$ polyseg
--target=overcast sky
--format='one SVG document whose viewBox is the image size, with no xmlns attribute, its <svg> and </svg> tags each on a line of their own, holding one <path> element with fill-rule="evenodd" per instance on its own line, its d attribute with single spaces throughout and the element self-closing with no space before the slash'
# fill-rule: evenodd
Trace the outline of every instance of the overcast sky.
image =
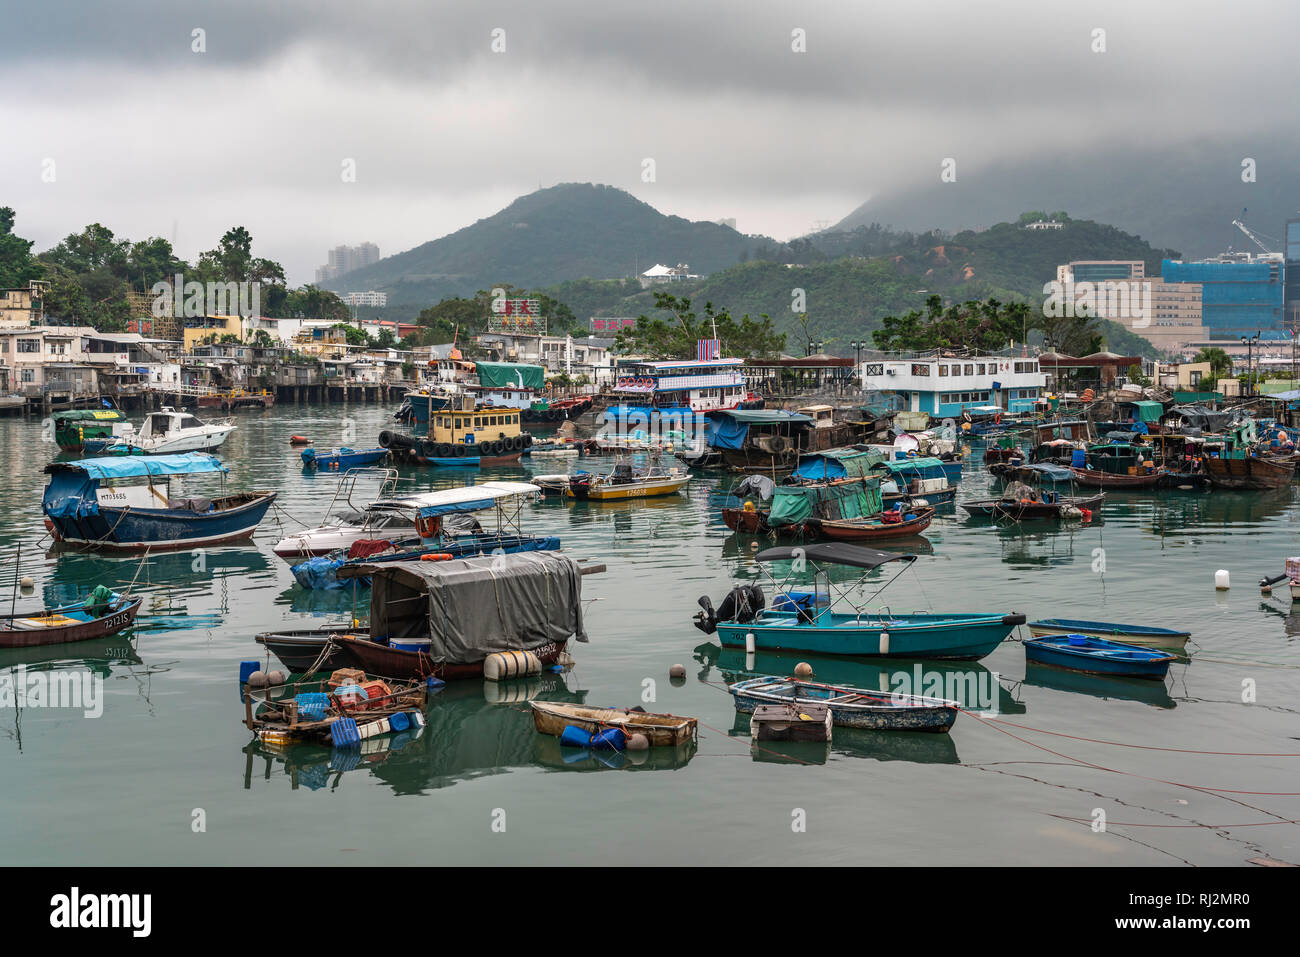
<svg viewBox="0 0 1300 957">
<path fill-rule="evenodd" d="M 1064 151 L 1094 151 L 1100 164 L 1115 150 L 1168 149 L 1211 136 L 1250 152 L 1295 137 L 1300 4 L 1290 2 L 1009 3 L 779 2 L 538 0 L 463 3 L 127 0 L 3 0 L 0 115 L 7 143 L 0 153 L 0 203 L 18 210 L 17 232 L 44 249 L 94 220 L 131 239 L 174 235 L 180 255 L 191 259 L 235 223 L 251 229 L 255 253 L 283 262 L 294 285 L 311 280 L 328 247 L 370 240 L 390 255 L 489 216 L 521 193 L 567 181 L 606 183 L 626 189 L 664 212 L 696 219 L 736 218 L 740 231 L 788 238 L 843 217 L 865 200 L 938 178 L 942 159 L 953 157 L 961 176 L 991 165 Z M 792 51 L 794 29 L 806 31 L 806 53 Z M 641 181 L 645 158 L 655 160 L 655 182 Z M 1095 28 L 1105 29 L 1105 53 L 1093 53 Z M 342 182 L 342 165 L 355 160 L 356 182 Z M 491 49 L 497 28 L 504 30 L 505 52 Z M 207 52 L 192 51 L 201 27 Z"/>
</svg>

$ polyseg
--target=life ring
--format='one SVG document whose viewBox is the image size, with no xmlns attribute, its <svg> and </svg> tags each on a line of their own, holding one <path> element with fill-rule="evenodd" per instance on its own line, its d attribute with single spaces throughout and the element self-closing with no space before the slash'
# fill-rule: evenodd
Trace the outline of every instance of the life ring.
<svg viewBox="0 0 1300 957">
<path fill-rule="evenodd" d="M 434 516 L 417 516 L 415 525 L 417 533 L 423 538 L 431 538 L 437 535 L 440 527 L 440 522 L 438 518 Z"/>
<path fill-rule="evenodd" d="M 1000 413 L 996 413 L 994 417 L 994 424 L 1000 424 L 1002 420 L 1002 417 Z"/>
</svg>

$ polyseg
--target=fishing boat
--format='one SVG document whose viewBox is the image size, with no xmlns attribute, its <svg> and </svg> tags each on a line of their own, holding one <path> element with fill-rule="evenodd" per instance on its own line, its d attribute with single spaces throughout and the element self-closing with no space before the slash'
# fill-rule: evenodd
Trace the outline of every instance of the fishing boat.
<svg viewBox="0 0 1300 957">
<path fill-rule="evenodd" d="M 1204 467 L 1210 483 L 1219 488 L 1249 490 L 1262 490 L 1286 488 L 1295 476 L 1296 461 L 1289 456 L 1244 455 L 1239 457 L 1224 455 L 1204 459 Z"/>
<path fill-rule="evenodd" d="M 1033 519 L 1076 518 L 1090 518 L 1092 512 L 1105 501 L 1104 493 L 1088 496 L 1064 496 L 1053 490 L 1032 488 L 1016 481 L 1008 486 L 999 498 L 960 503 L 960 507 L 974 517 L 1005 518 L 1016 522 Z"/>
<path fill-rule="evenodd" d="M 530 479 L 530 483 L 536 486 L 544 497 L 565 497 L 568 493 L 570 478 L 569 473 L 554 473 L 550 474 L 535 474 Z"/>
<path fill-rule="evenodd" d="M 1162 680 L 1175 656 L 1142 647 L 1081 634 L 1066 634 L 1031 638 L 1024 642 L 1026 656 L 1028 660 L 1076 671 L 1107 675 Z"/>
<path fill-rule="evenodd" d="M 258 642 L 279 655 L 282 650 L 289 656 L 282 659 L 289 668 L 321 658 L 317 668 L 348 666 L 402 680 L 432 675 L 443 680 L 482 678 L 486 659 L 499 652 L 525 652 L 530 674 L 558 663 L 570 639 L 587 642 L 581 606 L 581 577 L 605 571 L 603 565 L 584 565 L 559 552 L 540 551 L 438 561 L 406 561 L 349 563 L 337 571 L 341 578 L 366 578 L 371 581 L 368 627 L 337 625 L 310 631 L 269 632 L 258 636 Z"/>
<path fill-rule="evenodd" d="M 803 536 L 816 522 L 853 520 L 879 516 L 883 509 L 880 477 L 875 476 L 853 477 L 829 481 L 775 485 L 766 477 L 751 475 L 731 491 L 736 496 L 744 496 L 748 499 L 738 508 L 722 508 L 723 523 L 734 530 L 754 534 L 770 531 L 788 535 Z M 770 498 L 770 506 L 763 509 L 755 499 Z"/>
<path fill-rule="evenodd" d="M 66 452 L 100 454 L 109 444 L 115 444 L 134 431 L 124 412 L 114 407 L 94 409 L 80 409 L 56 412 L 51 416 L 55 440 L 60 449 Z"/>
<path fill-rule="evenodd" d="M 338 588 L 353 582 L 363 586 L 371 584 L 367 579 L 339 579 L 338 570 L 350 564 L 398 561 L 424 561 L 534 551 L 555 551 L 561 547 L 559 537 L 524 535 L 520 527 L 523 505 L 537 498 L 537 489 L 529 483 L 500 482 L 472 486 L 473 496 L 467 498 L 466 489 L 453 489 L 409 496 L 398 501 L 415 505 L 415 537 L 360 538 L 347 549 L 312 558 L 291 567 L 295 579 L 302 587 L 315 590 Z M 474 514 L 490 510 L 492 514 L 486 529 Z"/>
<path fill-rule="evenodd" d="M 143 599 L 129 597 L 112 592 L 104 586 L 99 586 L 83 601 L 54 608 L 0 615 L 0 648 L 20 648 L 101 639 L 121 632 L 133 624 Z"/>
<path fill-rule="evenodd" d="M 392 493 L 398 478 L 395 469 L 360 468 L 345 473 L 325 513 L 327 518 L 324 524 L 286 536 L 273 547 L 274 554 L 291 562 L 348 552 L 358 541 L 407 542 L 413 539 L 436 539 L 443 530 L 443 516 L 469 513 L 491 508 L 501 499 L 516 496 L 532 497 L 538 489 L 529 482 L 491 482 L 433 492 L 398 495 Z M 380 478 L 379 496 L 366 504 L 355 503 L 359 482 L 366 478 Z"/>
<path fill-rule="evenodd" d="M 630 463 L 618 463 L 609 473 L 598 473 L 580 472 L 570 477 L 568 494 L 571 498 L 596 501 L 607 501 L 654 497 L 675 494 L 687 485 L 690 479 L 689 473 L 682 469 L 666 469 L 657 465 L 635 468 Z"/>
<path fill-rule="evenodd" d="M 178 412 L 169 406 L 148 414 L 139 430 L 123 435 L 120 441 L 108 446 L 105 451 L 118 454 L 172 455 L 188 452 L 205 452 L 214 450 L 223 444 L 236 427 L 230 420 L 208 423 L 187 412 Z"/>
<path fill-rule="evenodd" d="M 628 735 L 644 734 L 652 747 L 671 747 L 695 740 L 698 734 L 698 722 L 696 718 L 654 713 L 633 709 L 592 707 L 571 703 L 547 701 L 530 701 L 535 728 L 539 733 L 560 737 L 568 727 L 577 727 L 590 734 L 596 734 L 607 729 L 618 728 Z"/>
<path fill-rule="evenodd" d="M 244 723 L 264 744 L 283 745 L 302 743 L 328 744 L 337 747 L 359 747 L 362 740 L 425 725 L 424 710 L 428 694 L 426 682 L 416 680 L 402 682 L 347 671 L 323 679 L 305 680 L 264 690 L 245 687 L 242 692 L 245 714 Z"/>
<path fill-rule="evenodd" d="M 331 471 L 345 471 L 356 468 L 376 465 L 387 460 L 389 451 L 383 447 L 361 450 L 342 447 L 326 452 L 319 452 L 311 448 L 303 449 L 300 454 L 304 471 L 326 470 Z"/>
<path fill-rule="evenodd" d="M 1191 636 L 1189 632 L 1149 626 L 1086 620 L 1052 618 L 1029 622 L 1027 626 L 1032 637 L 1067 634 L 1080 634 L 1118 641 L 1128 644 L 1152 647 L 1182 648 Z"/>
<path fill-rule="evenodd" d="M 57 541 L 93 550 L 118 551 L 162 551 L 228 543 L 251 537 L 277 496 L 273 491 L 242 492 L 211 498 L 187 493 L 182 484 L 188 476 L 219 474 L 223 487 L 228 469 L 213 456 L 201 452 L 173 455 L 89 458 L 74 462 L 52 463 L 43 470 L 51 476 L 41 503 L 48 527 Z"/>
<path fill-rule="evenodd" d="M 958 703 L 950 700 L 860 689 L 782 677 L 754 677 L 728 686 L 738 712 L 751 713 L 761 704 L 818 704 L 829 707 L 834 725 L 870 730 L 897 730 L 947 733 L 955 721 L 959 710 Z"/>
<path fill-rule="evenodd" d="M 752 647 L 756 650 L 794 650 L 821 654 L 978 660 L 993 651 L 1025 618 L 1024 614 L 938 613 L 895 614 L 886 607 L 875 610 L 865 606 L 895 579 L 890 579 L 863 602 L 854 600 L 854 591 L 864 588 L 871 571 L 891 563 L 901 563 L 905 569 L 917 556 L 886 552 L 842 542 L 770 547 L 756 556 L 776 588 L 780 599 L 768 610 L 761 587 L 751 584 L 736 587 L 721 603 L 716 613 L 707 595 L 698 599 L 702 610 L 695 615 L 695 626 L 707 634 L 717 633 L 724 647 Z M 813 567 L 814 592 L 797 597 L 790 595 L 789 582 L 806 565 Z M 843 588 L 832 581 L 829 568 L 835 566 L 862 569 L 861 577 Z M 784 581 L 777 581 L 767 564 L 791 561 L 791 570 Z"/>
<path fill-rule="evenodd" d="M 864 542 L 917 535 L 929 526 L 936 510 L 932 507 L 924 507 L 911 510 L 896 509 L 884 511 L 873 516 L 839 520 L 811 518 L 804 523 L 804 528 L 822 538 L 838 541 L 853 542 Z"/>
<path fill-rule="evenodd" d="M 1070 470 L 1074 477 L 1075 483 L 1083 487 L 1105 489 L 1148 488 L 1157 486 L 1162 478 L 1159 471 L 1132 475 L 1072 466 Z"/>
</svg>

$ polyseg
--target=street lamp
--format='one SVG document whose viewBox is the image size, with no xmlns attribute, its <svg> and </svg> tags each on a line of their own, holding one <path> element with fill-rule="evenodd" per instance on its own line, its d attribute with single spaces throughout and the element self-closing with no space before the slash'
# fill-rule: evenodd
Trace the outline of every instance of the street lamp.
<svg viewBox="0 0 1300 957">
<path fill-rule="evenodd" d="M 1247 387 L 1246 396 L 1248 397 L 1253 394 L 1253 384 L 1252 373 L 1253 365 L 1252 361 L 1253 355 L 1253 346 L 1260 338 L 1260 330 L 1252 338 L 1244 335 L 1240 337 L 1241 343 L 1247 347 Z"/>
</svg>

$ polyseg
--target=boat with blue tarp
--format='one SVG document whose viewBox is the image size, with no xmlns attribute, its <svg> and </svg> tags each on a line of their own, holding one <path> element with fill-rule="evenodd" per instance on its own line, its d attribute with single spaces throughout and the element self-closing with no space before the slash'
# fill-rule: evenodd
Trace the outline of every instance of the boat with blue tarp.
<svg viewBox="0 0 1300 957">
<path fill-rule="evenodd" d="M 346 471 L 350 469 L 376 465 L 385 461 L 390 453 L 383 447 L 360 450 L 341 447 L 327 452 L 318 451 L 311 448 L 303 449 L 300 453 L 303 465 L 303 470 L 307 472 L 319 470 L 334 471 Z"/>
<path fill-rule="evenodd" d="M 1064 634 L 1031 638 L 1024 642 L 1026 658 L 1031 661 L 1077 671 L 1106 675 L 1162 680 L 1176 656 L 1142 647 L 1082 634 Z"/>
<path fill-rule="evenodd" d="M 916 555 L 887 552 L 840 542 L 770 547 L 757 555 L 779 595 L 790 593 L 789 581 L 806 566 L 813 568 L 814 590 L 805 600 L 776 603 L 768 610 L 761 586 L 750 583 L 734 588 L 715 610 L 707 595 L 698 599 L 702 610 L 695 617 L 695 625 L 707 634 L 717 633 L 724 647 L 752 647 L 756 650 L 801 650 L 819 654 L 976 660 L 985 657 L 1026 620 L 1022 613 L 925 613 L 895 614 L 887 607 L 872 609 L 865 605 L 897 578 L 897 574 L 861 603 L 853 598 L 855 591 L 865 587 L 870 573 L 883 566 L 898 562 L 905 568 L 915 561 Z M 862 570 L 861 577 L 843 588 L 831 581 L 831 567 L 847 567 Z M 778 581 L 766 564 L 775 562 L 791 562 L 791 568 L 784 581 Z"/>
<path fill-rule="evenodd" d="M 186 492 L 183 480 L 189 476 L 219 475 L 223 486 L 228 469 L 214 456 L 203 452 L 148 456 L 111 456 L 52 463 L 43 470 L 51 476 L 41 503 L 48 527 L 57 541 L 87 549 L 113 551 L 158 551 L 227 543 L 251 537 L 277 496 L 273 491 L 247 491 L 211 498 Z"/>
</svg>

